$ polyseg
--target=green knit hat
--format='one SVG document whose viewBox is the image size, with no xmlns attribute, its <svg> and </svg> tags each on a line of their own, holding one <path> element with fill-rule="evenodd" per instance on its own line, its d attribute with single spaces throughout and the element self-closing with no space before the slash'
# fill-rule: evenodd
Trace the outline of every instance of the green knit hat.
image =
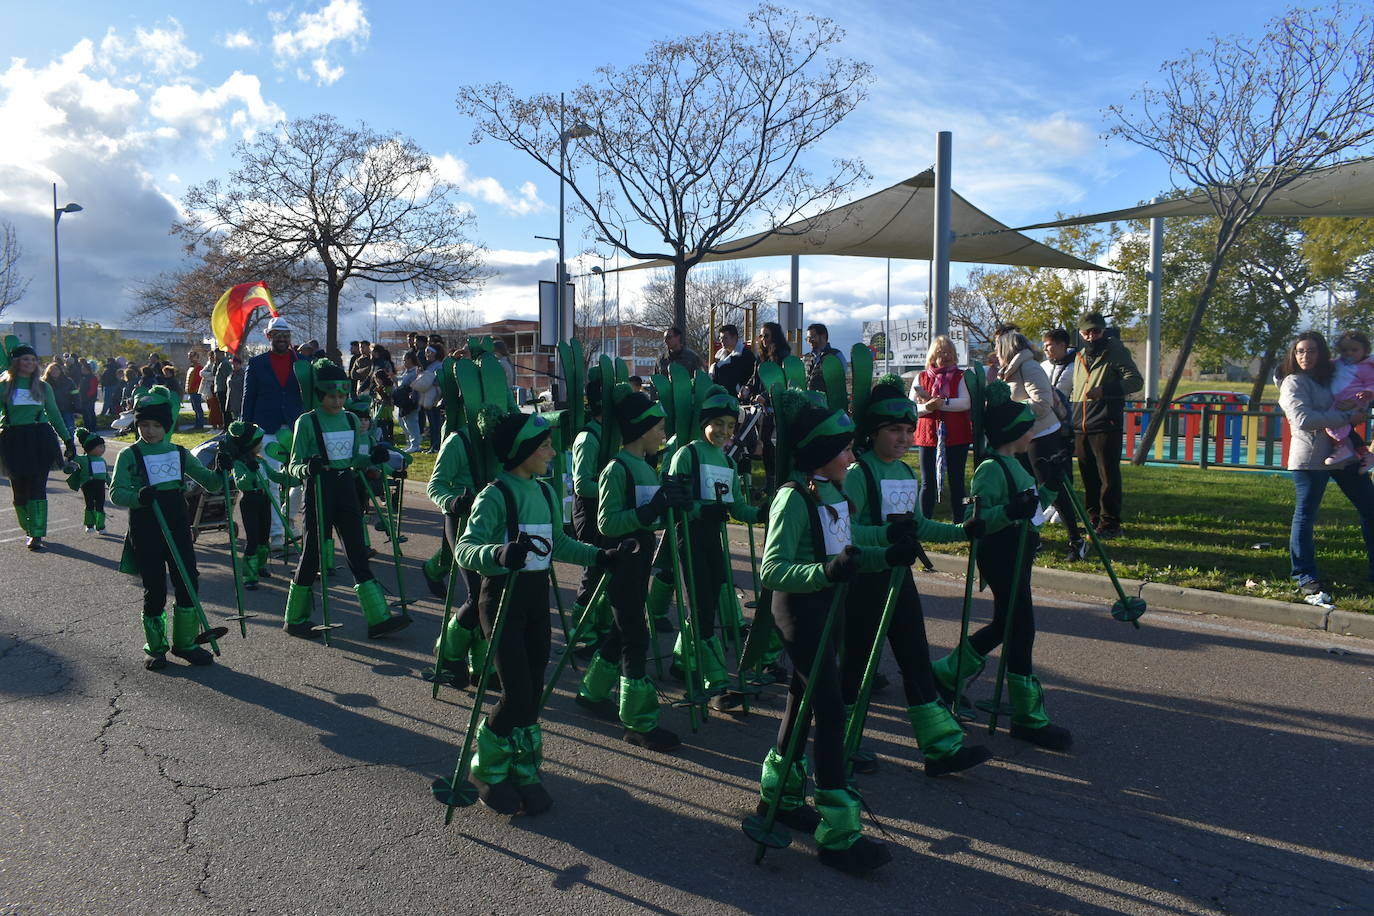
<svg viewBox="0 0 1374 916">
<path fill-rule="evenodd" d="M 737 417 L 740 409 L 737 399 L 731 396 L 722 385 L 711 385 L 707 390 L 699 408 L 698 419 L 700 425 L 704 425 L 719 417 Z"/>
<path fill-rule="evenodd" d="M 226 431 L 226 440 L 234 456 L 243 457 L 251 455 L 254 448 L 264 437 L 263 430 L 254 423 L 236 420 L 231 423 Z"/>
<path fill-rule="evenodd" d="M 170 389 L 162 385 L 154 385 L 146 394 L 139 398 L 135 405 L 135 416 L 136 422 L 151 420 L 158 422 L 167 433 L 174 429 L 174 418 L 179 411 L 179 399 Z"/>
<path fill-rule="evenodd" d="M 491 442 L 493 449 L 505 470 L 511 470 L 531 456 L 552 434 L 553 427 L 543 415 L 536 413 L 526 414 L 518 410 L 505 412 L 493 407 L 485 407 L 478 415 L 478 428 L 480 433 Z"/>
<path fill-rule="evenodd" d="M 321 358 L 312 363 L 314 374 L 314 385 L 316 392 L 322 396 L 328 393 L 338 391 L 347 392 L 349 381 L 348 377 L 343 368 L 328 358 Z"/>
<path fill-rule="evenodd" d="M 1005 382 L 993 381 L 988 383 L 985 395 L 985 407 L 983 413 L 983 430 L 989 445 L 994 448 L 1017 440 L 1034 425 L 1034 413 L 1028 405 L 1011 399 L 1011 389 Z"/>
<path fill-rule="evenodd" d="M 77 427 L 73 433 L 75 439 L 82 447 L 84 451 L 88 453 L 94 449 L 105 444 L 105 440 L 97 434 L 83 427 Z"/>
<path fill-rule="evenodd" d="M 857 418 L 857 424 L 865 436 L 870 436 L 878 429 L 886 425 L 899 424 L 915 425 L 917 421 L 915 406 L 909 398 L 905 395 L 900 377 L 893 374 L 887 374 L 878 378 L 865 405 L 863 415 Z"/>
<path fill-rule="evenodd" d="M 662 405 L 643 393 L 631 391 L 627 383 L 616 385 L 618 395 L 614 400 L 614 414 L 620 430 L 623 442 L 627 444 L 640 439 L 657 423 L 666 419 L 666 413 Z"/>
<path fill-rule="evenodd" d="M 854 423 L 843 410 L 832 411 L 820 404 L 818 393 L 789 388 L 779 392 L 775 409 L 784 413 L 785 427 L 791 445 L 792 463 L 796 470 L 810 472 L 826 464 L 852 442 L 855 432 Z"/>
</svg>

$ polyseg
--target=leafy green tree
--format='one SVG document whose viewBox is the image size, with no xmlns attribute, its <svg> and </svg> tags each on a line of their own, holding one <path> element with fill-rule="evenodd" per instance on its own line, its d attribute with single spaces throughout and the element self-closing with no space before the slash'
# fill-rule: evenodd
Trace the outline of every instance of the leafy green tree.
<svg viewBox="0 0 1374 916">
<path fill-rule="evenodd" d="M 100 323 L 78 319 L 69 319 L 62 327 L 61 339 L 64 351 L 80 354 L 85 359 L 103 360 L 108 357 L 123 357 L 137 363 L 142 361 L 156 347 L 145 342 L 128 337 L 116 330 L 103 328 Z"/>
</svg>

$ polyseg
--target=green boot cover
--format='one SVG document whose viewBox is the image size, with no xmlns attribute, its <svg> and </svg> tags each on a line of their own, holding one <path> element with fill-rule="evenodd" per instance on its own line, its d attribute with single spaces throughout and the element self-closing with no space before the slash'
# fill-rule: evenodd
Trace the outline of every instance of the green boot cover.
<svg viewBox="0 0 1374 916">
<path fill-rule="evenodd" d="M 88 509 L 83 511 L 83 525 L 87 527 L 94 527 L 94 511 Z"/>
<path fill-rule="evenodd" d="M 456 615 L 451 617 L 444 633 L 436 643 L 436 652 L 440 652 L 441 661 L 455 661 L 466 660 L 475 636 L 475 631 L 459 624 L 459 619 Z"/>
<path fill-rule="evenodd" d="M 768 648 L 761 658 L 761 667 L 767 667 L 777 664 L 784 650 L 784 646 L 779 633 L 775 630 L 770 636 Z"/>
<path fill-rule="evenodd" d="M 1036 675 L 1019 675 L 1009 672 L 1006 676 L 1010 702 L 1013 708 L 1012 724 L 1031 729 L 1038 729 L 1050 725 L 1050 720 L 1044 708 L 1044 692 Z"/>
<path fill-rule="evenodd" d="M 806 761 L 804 757 L 794 763 L 789 772 L 783 770 L 784 758 L 775 748 L 770 748 L 762 767 L 760 782 L 760 795 L 763 802 L 771 804 L 781 791 L 779 811 L 792 811 L 805 806 L 806 780 Z"/>
<path fill-rule="evenodd" d="M 256 550 L 257 560 L 257 568 L 260 575 L 270 562 L 270 545 L 264 543 Z"/>
<path fill-rule="evenodd" d="M 29 534 L 34 537 L 42 538 L 47 535 L 48 501 L 44 500 L 32 500 L 28 503 L 29 519 Z"/>
<path fill-rule="evenodd" d="M 510 738 L 502 738 L 489 729 L 488 720 L 484 718 L 477 732 L 475 743 L 475 749 L 470 768 L 471 775 L 478 780 L 489 785 L 499 783 L 508 778 L 516 752 L 516 747 Z"/>
<path fill-rule="evenodd" d="M 729 631 L 743 623 L 740 613 L 740 606 L 737 601 L 734 592 L 734 585 L 728 582 L 722 586 L 719 602 L 719 616 L 721 625 Z"/>
<path fill-rule="evenodd" d="M 16 503 L 13 507 L 20 526 L 26 535 L 30 533 L 30 521 L 28 504 L 21 505 Z"/>
<path fill-rule="evenodd" d="M 259 557 L 256 550 L 252 554 L 244 553 L 241 569 L 244 584 L 251 583 L 257 583 L 259 576 Z"/>
<path fill-rule="evenodd" d="M 490 647 L 490 641 L 479 633 L 478 629 L 473 629 L 474 637 L 470 645 L 470 666 L 474 683 L 479 678 L 487 659 Z M 495 672 L 494 662 L 492 671 Z"/>
<path fill-rule="evenodd" d="M 725 661 L 725 657 L 723 648 L 718 637 L 712 637 L 701 641 L 701 652 L 704 684 L 707 691 L 725 691 L 729 685 L 729 676 Z"/>
<path fill-rule="evenodd" d="M 285 615 L 285 623 L 289 625 L 309 622 L 313 612 L 313 601 L 312 588 L 307 585 L 301 585 L 293 582 L 289 585 Z"/>
<path fill-rule="evenodd" d="M 388 619 L 391 615 L 387 600 L 379 582 L 375 578 L 355 585 L 354 589 L 366 621 L 369 626 L 375 625 Z"/>
<path fill-rule="evenodd" d="M 188 651 L 196 648 L 195 637 L 200 633 L 198 616 L 194 607 L 188 607 L 174 606 L 172 620 L 172 649 L 180 651 Z"/>
<path fill-rule="evenodd" d="M 436 581 L 445 581 L 451 567 L 451 555 L 444 545 L 423 563 L 423 574 L 428 579 Z"/>
<path fill-rule="evenodd" d="M 861 834 L 861 803 L 857 792 L 849 788 L 833 789 L 822 789 L 818 787 L 814 790 L 815 806 L 822 820 L 815 830 L 815 838 L 819 848 L 840 851 L 847 850 L 855 843 Z"/>
<path fill-rule="evenodd" d="M 102 511 L 97 511 L 93 513 L 94 515 L 94 524 L 98 531 L 102 531 L 106 528 L 106 513 Z"/>
<path fill-rule="evenodd" d="M 518 785 L 532 785 L 540 782 L 539 770 L 542 764 L 542 728 L 537 724 L 515 728 L 510 738 L 515 747 L 515 757 L 511 768 L 513 777 Z"/>
<path fill-rule="evenodd" d="M 170 647 L 166 635 L 166 615 L 164 611 L 155 616 L 143 615 L 142 618 L 145 635 L 145 644 L 142 651 L 151 656 L 166 654 Z"/>
<path fill-rule="evenodd" d="M 618 682 L 619 674 L 618 666 L 608 663 L 598 652 L 590 659 L 579 689 L 579 695 L 585 699 L 600 702 L 608 698 Z"/>
<path fill-rule="evenodd" d="M 956 671 L 962 672 L 965 686 L 982 671 L 987 659 L 975 651 L 966 638 L 957 646 L 955 650 L 932 664 L 933 673 L 936 680 L 949 692 L 955 691 Z"/>
<path fill-rule="evenodd" d="M 917 743 L 926 759 L 937 760 L 952 756 L 961 749 L 964 736 L 963 730 L 946 707 L 936 700 L 925 704 L 908 707 L 907 711 Z"/>
<path fill-rule="evenodd" d="M 646 600 L 646 610 L 650 619 L 655 621 L 665 617 L 674 594 L 674 584 L 670 581 L 665 582 L 655 575 L 650 578 L 648 594 Z"/>
<path fill-rule="evenodd" d="M 658 726 L 659 716 L 659 707 L 657 691 L 652 682 L 646 678 L 630 679 L 622 675 L 620 679 L 620 698 L 619 711 L 621 722 L 627 730 L 645 733 L 651 732 Z"/>
<path fill-rule="evenodd" d="M 696 669 L 695 658 L 689 653 L 685 653 L 683 632 L 679 629 L 673 646 L 672 653 L 673 661 L 683 673 L 684 680 L 687 680 L 687 671 Z"/>
</svg>

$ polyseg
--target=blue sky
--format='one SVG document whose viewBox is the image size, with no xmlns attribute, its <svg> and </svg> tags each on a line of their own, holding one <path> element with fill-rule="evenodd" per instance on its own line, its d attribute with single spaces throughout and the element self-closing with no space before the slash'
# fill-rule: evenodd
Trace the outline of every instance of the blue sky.
<svg viewBox="0 0 1374 916">
<path fill-rule="evenodd" d="M 501 80 L 523 93 L 569 91 L 604 64 L 629 65 L 656 39 L 742 25 L 749 4 L 716 2 L 646 4 L 624 2 L 380 3 L 363 0 L 227 0 L 209 5 L 161 2 L 58 2 L 10 23 L 0 36 L 0 215 L 14 222 L 27 253 L 21 269 L 32 278 L 28 293 L 2 320 L 52 319 L 51 183 L 58 182 L 59 205 L 76 200 L 87 209 L 62 220 L 63 314 L 122 326 L 131 284 L 177 265 L 180 251 L 166 232 L 188 185 L 228 173 L 234 142 L 277 121 L 321 112 L 410 135 L 442 163 L 476 217 L 473 238 L 488 247 L 488 263 L 498 273 L 471 302 L 490 318 L 535 316 L 535 280 L 554 276 L 554 247 L 533 237 L 557 233 L 557 182 L 523 155 L 491 141 L 470 145 L 472 126 L 453 106 L 459 85 Z M 842 53 L 871 62 L 876 78 L 869 97 L 816 151 L 819 164 L 837 154 L 861 156 L 874 177 L 854 198 L 907 178 L 931 164 L 935 131 L 954 131 L 954 185 L 970 202 L 1013 225 L 1049 218 L 1057 211 L 1087 212 L 1129 205 L 1168 186 L 1170 177 L 1157 156 L 1102 137 L 1106 105 L 1125 102 L 1169 58 L 1203 44 L 1210 32 L 1255 34 L 1285 5 L 1269 1 L 1148 4 L 855 2 L 792 5 L 833 18 L 848 31 Z M 809 320 L 827 320 L 837 344 L 857 341 L 861 320 L 882 318 L 886 263 L 846 258 L 803 259 L 802 292 Z M 892 264 L 893 317 L 915 314 L 926 289 L 927 264 L 911 260 Z M 742 262 L 786 297 L 787 263 L 763 259 Z M 371 320 L 361 307 L 344 321 L 344 337 L 363 333 Z M 584 248 L 581 225 L 569 224 L 569 252 Z M 626 283 L 623 299 L 633 305 L 635 283 Z"/>
</svg>

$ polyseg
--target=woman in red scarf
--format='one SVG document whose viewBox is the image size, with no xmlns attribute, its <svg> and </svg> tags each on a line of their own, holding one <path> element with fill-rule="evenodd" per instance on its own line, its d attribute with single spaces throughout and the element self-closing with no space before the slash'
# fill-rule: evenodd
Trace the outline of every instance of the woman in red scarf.
<svg viewBox="0 0 1374 916">
<path fill-rule="evenodd" d="M 940 469 L 949 489 L 953 522 L 960 523 L 964 520 L 965 467 L 972 436 L 969 395 L 952 341 L 945 334 L 933 338 L 927 357 L 926 367 L 918 376 L 909 394 L 918 406 L 918 418 L 914 441 L 918 448 L 921 462 L 920 503 L 923 515 L 931 519 L 940 495 L 939 479 Z"/>
</svg>

